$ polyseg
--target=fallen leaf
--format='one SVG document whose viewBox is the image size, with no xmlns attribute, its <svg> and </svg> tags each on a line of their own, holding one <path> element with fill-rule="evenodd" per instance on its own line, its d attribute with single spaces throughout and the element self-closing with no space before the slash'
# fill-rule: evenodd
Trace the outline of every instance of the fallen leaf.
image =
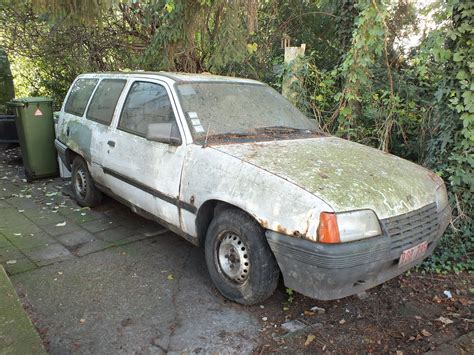
<svg viewBox="0 0 474 355">
<path fill-rule="evenodd" d="M 425 329 L 423 329 L 422 331 L 421 329 L 421 334 L 426 337 L 428 337 L 432 335 L 430 332 Z"/>
<path fill-rule="evenodd" d="M 473 303 L 472 301 L 466 298 L 462 297 L 458 297 L 457 299 L 463 306 L 467 306 Z"/>
<path fill-rule="evenodd" d="M 64 222 L 56 224 L 57 227 L 61 227 L 66 225 L 66 221 L 64 221 Z"/>
<path fill-rule="evenodd" d="M 316 306 L 315 306 L 310 309 L 310 310 L 314 312 L 316 312 L 320 314 L 322 314 L 326 312 L 327 311 L 323 308 Z"/>
<path fill-rule="evenodd" d="M 439 303 L 441 302 L 441 300 L 436 294 L 433 298 L 433 301 Z"/>
<path fill-rule="evenodd" d="M 444 317 L 440 316 L 442 317 L 440 317 L 437 319 L 435 320 L 439 321 L 445 325 L 451 324 L 454 322 L 448 318 Z"/>
<path fill-rule="evenodd" d="M 305 340 L 304 346 L 308 346 L 311 343 L 316 339 L 316 336 L 312 334 L 309 334 L 307 337 L 306 342 Z"/>
<path fill-rule="evenodd" d="M 317 313 L 309 311 L 305 310 L 304 313 L 305 316 L 313 316 Z"/>
</svg>

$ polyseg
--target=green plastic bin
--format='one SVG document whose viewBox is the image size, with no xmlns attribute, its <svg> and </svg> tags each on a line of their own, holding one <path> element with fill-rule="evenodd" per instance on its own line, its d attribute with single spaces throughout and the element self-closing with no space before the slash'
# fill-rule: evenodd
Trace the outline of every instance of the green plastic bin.
<svg viewBox="0 0 474 355">
<path fill-rule="evenodd" d="M 54 143 L 55 136 L 53 114 L 53 100 L 43 97 L 29 97 L 12 100 L 7 104 L 14 110 L 16 118 L 16 125 L 22 153 L 25 170 L 25 174 L 28 181 L 39 178 L 57 176 L 58 172 L 57 155 Z"/>
</svg>

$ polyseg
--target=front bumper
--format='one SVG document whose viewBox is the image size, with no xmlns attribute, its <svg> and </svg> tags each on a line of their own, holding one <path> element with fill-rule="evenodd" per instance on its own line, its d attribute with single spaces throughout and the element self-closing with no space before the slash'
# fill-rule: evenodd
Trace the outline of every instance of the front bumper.
<svg viewBox="0 0 474 355">
<path fill-rule="evenodd" d="M 432 253 L 449 222 L 451 216 L 449 207 L 440 213 L 436 213 L 436 206 L 430 206 L 424 207 L 422 212 L 416 211 L 395 220 L 381 221 L 383 232 L 383 236 L 342 244 L 324 244 L 291 237 L 271 231 L 266 231 L 266 237 L 281 269 L 286 286 L 309 297 L 322 300 L 338 299 L 364 291 L 401 274 L 419 263 Z M 398 264 L 401 252 L 424 241 L 428 242 L 428 248 L 423 257 L 401 267 Z M 406 225 L 411 226 L 407 231 Z"/>
</svg>

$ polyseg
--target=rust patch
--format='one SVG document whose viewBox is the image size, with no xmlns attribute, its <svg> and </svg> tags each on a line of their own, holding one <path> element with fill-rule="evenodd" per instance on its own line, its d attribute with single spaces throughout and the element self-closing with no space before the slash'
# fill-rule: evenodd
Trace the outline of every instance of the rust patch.
<svg viewBox="0 0 474 355">
<path fill-rule="evenodd" d="M 268 225 L 268 221 L 262 219 L 258 219 L 260 225 L 264 228 L 268 229 L 269 223 Z"/>
<path fill-rule="evenodd" d="M 430 170 L 426 169 L 427 170 L 427 174 L 430 179 L 435 182 L 439 182 L 440 178 L 437 174 Z"/>
<path fill-rule="evenodd" d="M 276 227 L 276 231 L 282 234 L 288 235 L 292 235 L 291 234 L 287 229 L 282 226 L 278 224 Z"/>
</svg>

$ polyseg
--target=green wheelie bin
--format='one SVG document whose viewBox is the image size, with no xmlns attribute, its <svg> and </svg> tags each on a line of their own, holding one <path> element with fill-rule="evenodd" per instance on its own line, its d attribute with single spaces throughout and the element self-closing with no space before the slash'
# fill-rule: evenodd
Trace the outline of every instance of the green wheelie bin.
<svg viewBox="0 0 474 355">
<path fill-rule="evenodd" d="M 55 136 L 53 114 L 53 100 L 43 97 L 29 97 L 27 98 L 21 98 L 10 101 L 8 105 L 14 110 L 16 118 L 16 125 L 21 148 L 26 177 L 28 181 L 39 178 L 55 176 L 58 174 L 57 154 L 54 144 Z"/>
</svg>

